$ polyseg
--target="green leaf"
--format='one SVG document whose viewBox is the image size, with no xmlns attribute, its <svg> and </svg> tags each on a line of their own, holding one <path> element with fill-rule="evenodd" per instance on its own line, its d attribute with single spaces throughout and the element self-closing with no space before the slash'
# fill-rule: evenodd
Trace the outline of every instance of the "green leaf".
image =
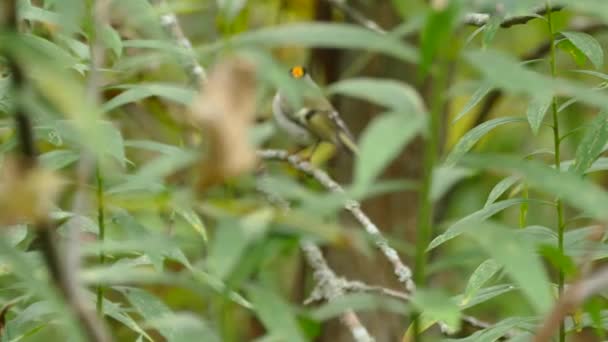
<svg viewBox="0 0 608 342">
<path fill-rule="evenodd" d="M 505 272 L 518 284 L 521 290 L 538 313 L 542 314 L 548 311 L 551 307 L 553 302 L 551 293 L 551 288 L 549 280 L 542 263 L 535 251 L 534 246 L 525 239 L 523 239 L 513 231 L 497 224 L 486 222 L 479 223 L 477 229 L 466 232 L 470 237 L 478 242 L 481 247 L 487 252 L 487 254 L 504 267 Z"/>
<path fill-rule="evenodd" d="M 521 326 L 533 324 L 537 324 L 537 318 L 523 317 L 511 317 L 494 324 L 488 328 L 480 330 L 464 338 L 456 339 L 447 339 L 443 341 L 450 342 L 492 342 L 499 341 L 503 336 Z"/>
<path fill-rule="evenodd" d="M 576 98 L 582 102 L 608 110 L 608 97 L 604 92 L 590 91 L 588 86 L 582 83 L 558 78 L 552 78 L 531 70 L 523 66 L 520 62 L 509 55 L 495 51 L 488 50 L 486 51 L 476 51 L 465 53 L 470 64 L 479 70 L 488 82 L 495 86 L 515 94 L 521 94 L 523 95 L 534 94 L 541 90 L 545 93 L 553 96 L 570 97 Z"/>
<path fill-rule="evenodd" d="M 494 39 L 496 33 L 500 27 L 501 24 L 504 19 L 504 16 L 495 14 L 490 17 L 490 19 L 484 27 L 484 33 L 482 42 L 482 46 L 485 47 L 489 46 Z"/>
<path fill-rule="evenodd" d="M 52 58 L 53 63 L 57 63 L 60 67 L 65 68 L 74 68 L 79 62 L 75 57 L 61 47 L 50 41 L 37 36 L 31 35 L 23 35 L 22 37 L 23 43 L 30 45 L 41 52 L 45 56 Z"/>
<path fill-rule="evenodd" d="M 126 140 L 124 143 L 125 147 L 137 148 L 145 150 L 157 152 L 168 155 L 177 154 L 181 153 L 183 151 L 179 147 L 172 145 L 156 142 L 158 141 L 144 140 Z"/>
<path fill-rule="evenodd" d="M 113 53 L 116 58 L 120 58 L 122 55 L 123 47 L 121 38 L 119 34 L 112 26 L 108 25 L 104 25 L 99 32 L 100 37 L 103 42 L 107 47 L 111 49 Z"/>
<path fill-rule="evenodd" d="M 592 165 L 596 161 L 597 157 L 601 154 L 604 147 L 608 141 L 608 111 L 604 111 L 599 113 L 590 124 L 577 149 L 574 162 L 570 168 L 573 171 L 578 174 L 584 174 Z"/>
<path fill-rule="evenodd" d="M 451 189 L 453 185 L 466 178 L 469 178 L 474 175 L 474 171 L 464 168 L 449 166 L 439 166 L 433 170 L 433 180 L 432 184 L 430 198 L 434 201 L 441 199 L 445 193 Z"/>
<path fill-rule="evenodd" d="M 456 296 L 452 298 L 452 301 L 459 304 L 460 309 L 463 310 L 484 302 L 503 294 L 511 291 L 515 288 L 510 285 L 499 285 L 482 289 L 471 299 L 465 302 L 463 299 L 463 295 Z M 421 331 L 424 331 L 436 323 L 437 323 L 437 320 L 431 318 L 422 313 L 420 326 Z M 409 326 L 404 337 L 403 341 L 411 341 L 413 337 L 413 329 L 411 325 Z"/>
<path fill-rule="evenodd" d="M 61 29 L 67 34 L 77 33 L 80 29 L 79 27 L 86 13 L 86 3 L 82 1 L 76 0 L 63 0 L 61 1 L 53 1 L 55 9 L 61 18 Z"/>
<path fill-rule="evenodd" d="M 592 62 L 596 69 L 601 69 L 604 63 L 604 54 L 601 46 L 597 40 L 592 36 L 586 33 L 582 32 L 560 32 L 564 36 Z"/>
<path fill-rule="evenodd" d="M 460 159 L 483 137 L 494 128 L 510 123 L 520 122 L 524 122 L 524 118 L 508 117 L 498 118 L 487 121 L 474 128 L 465 134 L 458 142 L 447 157 L 445 163 L 447 165 L 453 165 Z"/>
<path fill-rule="evenodd" d="M 126 313 L 124 308 L 122 308 L 120 304 L 112 302 L 104 298 L 103 301 L 103 308 L 104 314 L 108 316 L 121 323 L 141 336 L 145 337 L 149 341 L 154 341 L 137 323 L 133 318 Z M 95 296 L 90 295 L 91 302 L 95 300 Z"/>
<path fill-rule="evenodd" d="M 244 8 L 247 3 L 247 0 L 219 0 L 218 5 L 223 15 L 227 17 L 228 21 L 232 21 Z"/>
<path fill-rule="evenodd" d="M 59 170 L 64 168 L 72 164 L 77 161 L 80 157 L 80 155 L 74 151 L 70 150 L 54 150 L 40 155 L 39 159 L 41 163 L 46 169 L 53 170 Z"/>
<path fill-rule="evenodd" d="M 170 100 L 183 105 L 189 105 L 195 94 L 194 90 L 180 86 L 169 84 L 160 84 L 142 84 L 124 85 L 116 88 L 128 89 L 126 91 L 106 102 L 103 106 L 104 112 L 107 112 L 129 103 L 133 103 L 149 97 L 156 96 Z"/>
<path fill-rule="evenodd" d="M 558 42 L 556 46 L 570 54 L 577 66 L 582 67 L 586 64 L 587 58 L 583 52 L 578 48 L 568 39 L 564 39 Z"/>
<path fill-rule="evenodd" d="M 161 335 L 169 341 L 177 341 L 181 332 L 176 326 L 164 325 L 155 324 L 162 319 L 173 316 L 174 314 L 168 306 L 160 300 L 148 292 L 138 288 L 131 288 L 119 288 L 131 305 L 143 318 L 149 324 L 157 328 Z"/>
<path fill-rule="evenodd" d="M 567 255 L 566 255 L 554 245 L 541 245 L 539 249 L 539 254 L 549 261 L 552 266 L 559 270 L 563 271 L 567 277 L 571 277 L 577 274 L 577 267 L 572 259 Z"/>
<path fill-rule="evenodd" d="M 524 199 L 507 199 L 509 200 L 500 201 L 489 205 L 461 219 L 449 226 L 445 232 L 439 235 L 432 240 L 427 249 L 430 250 L 458 236 L 466 231 L 476 229 L 480 223 L 501 211 L 512 206 L 526 202 Z"/>
<path fill-rule="evenodd" d="M 454 300 L 443 293 L 436 290 L 428 290 L 417 288 L 411 299 L 412 304 L 419 310 L 422 311 L 424 316 L 431 320 L 444 322 L 452 333 L 457 331 L 460 329 L 461 319 L 460 309 Z"/>
<path fill-rule="evenodd" d="M 244 255 L 245 249 L 249 246 L 251 242 L 259 238 L 264 233 L 272 219 L 274 214 L 271 210 L 261 209 L 246 216 L 239 221 L 225 219 L 216 230 L 209 249 L 209 254 L 206 261 L 207 267 L 210 273 L 216 276 L 221 280 L 226 279 L 231 273 Z"/>
<path fill-rule="evenodd" d="M 335 83 L 328 89 L 330 94 L 340 94 L 358 98 L 383 106 L 390 110 L 404 113 L 421 115 L 425 113 L 425 107 L 422 99 L 416 90 L 409 85 L 399 81 L 383 79 L 367 78 L 354 78 L 340 81 Z"/>
<path fill-rule="evenodd" d="M 527 118 L 533 133 L 537 135 L 546 113 L 549 108 L 552 104 L 553 98 L 550 94 L 543 94 L 541 91 L 538 95 L 533 96 L 528 106 L 527 113 Z"/>
<path fill-rule="evenodd" d="M 478 266 L 469 279 L 465 291 L 463 300 L 463 304 L 469 301 L 477 292 L 481 288 L 500 270 L 501 266 L 497 262 L 492 259 L 488 259 Z"/>
<path fill-rule="evenodd" d="M 406 144 L 423 128 L 424 122 L 424 118 L 417 115 L 408 115 L 401 113 L 386 113 L 375 119 L 370 123 L 362 134 L 360 140 L 360 151 L 356 162 L 354 179 L 355 186 L 363 188 L 369 185 L 392 160 L 397 157 Z"/>
<path fill-rule="evenodd" d="M 289 305 L 280 297 L 276 293 L 261 287 L 256 286 L 250 288 L 248 292 L 255 311 L 262 323 L 268 330 L 271 333 L 281 340 L 298 342 L 299 341 L 304 342 L 305 339 L 298 325 L 295 315 Z"/>
<path fill-rule="evenodd" d="M 205 242 L 209 241 L 207 235 L 207 230 L 204 224 L 197 213 L 191 208 L 187 209 L 181 208 L 175 208 L 176 212 L 186 221 L 190 224 L 195 231 L 199 233 Z"/>
<path fill-rule="evenodd" d="M 472 109 L 489 93 L 493 90 L 493 86 L 490 84 L 485 82 L 481 82 L 480 86 L 471 96 L 471 97 L 467 103 L 460 111 L 455 117 L 452 122 L 453 123 L 457 122 L 463 117 Z"/>
<path fill-rule="evenodd" d="M 372 52 L 379 52 L 409 62 L 416 62 L 418 58 L 417 50 L 401 40 L 387 35 L 374 32 L 356 25 L 327 23 L 300 23 L 295 24 L 275 26 L 241 34 L 226 40 L 207 45 L 202 48 L 203 53 L 211 52 L 226 47 L 234 48 L 240 45 L 252 45 L 258 47 L 264 46 L 271 47 L 275 46 L 280 47 L 287 45 L 294 45 L 308 47 L 326 47 L 330 48 L 359 49 Z"/>
<path fill-rule="evenodd" d="M 33 6 L 30 4 L 26 4 L 20 7 L 20 16 L 24 19 L 31 21 L 36 21 L 56 25 L 61 25 L 62 18 L 59 14 L 39 7 Z"/>
<path fill-rule="evenodd" d="M 512 186 L 519 181 L 520 178 L 517 176 L 510 176 L 505 178 L 495 185 L 488 196 L 484 208 L 493 203 Z"/>
<path fill-rule="evenodd" d="M 516 287 L 510 284 L 502 284 L 480 289 L 471 297 L 465 300 L 464 294 L 456 296 L 452 299 L 457 303 L 458 303 L 462 310 L 464 310 L 488 301 L 503 294 L 513 291 Z"/>
<path fill-rule="evenodd" d="M 592 183 L 582 179 L 578 176 L 572 173 L 564 172 L 560 173 L 550 167 L 534 161 L 525 161 L 518 157 L 495 155 L 472 155 L 464 158 L 464 164 L 471 167 L 495 170 L 502 173 L 507 172 L 519 174 L 524 177 L 529 185 L 559 197 L 574 207 L 579 209 L 596 218 L 602 220 L 608 219 L 608 194 L 600 188 Z"/>
</svg>

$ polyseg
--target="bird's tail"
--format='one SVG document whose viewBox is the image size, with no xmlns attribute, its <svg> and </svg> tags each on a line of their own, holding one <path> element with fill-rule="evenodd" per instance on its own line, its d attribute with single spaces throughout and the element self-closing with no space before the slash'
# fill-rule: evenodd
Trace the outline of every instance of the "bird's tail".
<svg viewBox="0 0 608 342">
<path fill-rule="evenodd" d="M 338 138 L 339 144 L 342 148 L 346 150 L 354 156 L 356 156 L 359 152 L 358 146 L 357 146 L 356 142 L 352 139 L 350 135 L 344 132 L 338 132 Z"/>
</svg>

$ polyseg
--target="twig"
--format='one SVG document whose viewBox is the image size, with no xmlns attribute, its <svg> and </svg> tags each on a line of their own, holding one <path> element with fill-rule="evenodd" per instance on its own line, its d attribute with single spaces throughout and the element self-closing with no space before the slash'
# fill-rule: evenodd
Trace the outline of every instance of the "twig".
<svg viewBox="0 0 608 342">
<path fill-rule="evenodd" d="M 515 25 L 524 24 L 531 20 L 536 19 L 544 15 L 548 12 L 546 6 L 540 6 L 531 11 L 535 14 L 529 15 L 513 16 L 505 18 L 502 22 L 500 26 L 504 28 L 508 28 Z M 463 22 L 468 25 L 479 26 L 483 26 L 487 24 L 491 18 L 491 14 L 485 13 L 470 13 L 465 15 Z M 565 6 L 554 6 L 550 8 L 550 12 L 561 11 Z"/>
<path fill-rule="evenodd" d="M 360 208 L 360 203 L 354 200 L 348 200 L 344 207 L 349 211 L 371 237 L 378 249 L 380 250 L 393 266 L 394 272 L 400 282 L 403 283 L 407 291 L 411 293 L 415 290 L 415 286 L 412 280 L 412 275 L 411 271 L 401 260 L 398 254 L 393 248 L 389 246 L 386 238 L 382 235 L 377 227 Z M 345 193 L 344 189 L 332 179 L 322 170 L 314 167 L 308 162 L 303 160 L 295 155 L 291 155 L 287 152 L 283 150 L 262 150 L 257 152 L 259 157 L 266 160 L 275 160 L 287 162 L 293 167 L 302 172 L 314 178 L 331 192 L 338 193 Z"/>
<path fill-rule="evenodd" d="M 365 283 L 358 281 L 345 281 L 344 286 L 343 286 L 345 290 L 353 292 L 365 292 L 378 293 L 386 296 L 405 301 L 409 301 L 411 297 L 409 294 L 380 286 L 373 285 L 369 285 Z"/>
<path fill-rule="evenodd" d="M 539 327 L 534 341 L 541 342 L 550 341 L 553 335 L 558 329 L 560 324 L 567 315 L 579 307 L 588 298 L 598 293 L 608 287 L 608 267 L 604 267 L 586 279 L 581 280 L 570 286 L 566 289 L 550 313 L 546 317 L 544 321 Z"/>
<path fill-rule="evenodd" d="M 363 26 L 371 30 L 381 34 L 385 34 L 388 32 L 383 29 L 375 22 L 369 19 L 357 10 L 349 5 L 346 0 L 327 0 L 327 2 L 344 13 L 353 20 Z"/>
<path fill-rule="evenodd" d="M 181 48 L 188 52 L 184 55 L 180 55 L 180 63 L 190 79 L 191 84 L 197 87 L 201 85 L 201 82 L 206 82 L 206 74 L 204 69 L 197 60 L 190 41 L 185 35 L 182 30 L 176 15 L 168 9 L 169 7 L 165 0 L 149 0 L 154 4 L 160 7 L 163 13 L 160 18 L 161 25 L 170 38 Z"/>
<path fill-rule="evenodd" d="M 319 248 L 312 242 L 305 241 L 301 243 L 301 248 L 305 256 L 308 263 L 314 271 L 313 275 L 317 283 L 312 296 L 330 301 L 344 295 L 343 280 L 337 277 L 331 268 L 327 264 Z M 349 329 L 355 341 L 362 342 L 367 342 L 374 341 L 365 327 L 361 323 L 355 312 L 351 309 L 347 309 L 342 315 L 341 320 L 344 325 Z"/>
</svg>

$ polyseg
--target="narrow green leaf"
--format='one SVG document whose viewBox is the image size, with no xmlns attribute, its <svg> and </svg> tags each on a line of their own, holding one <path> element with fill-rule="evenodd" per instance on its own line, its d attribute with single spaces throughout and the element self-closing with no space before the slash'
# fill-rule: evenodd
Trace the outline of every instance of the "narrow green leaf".
<svg viewBox="0 0 608 342">
<path fill-rule="evenodd" d="M 108 316 L 121 323 L 141 336 L 145 337 L 145 339 L 149 341 L 154 341 L 137 323 L 131 316 L 126 313 L 124 308 L 122 308 L 120 304 L 112 302 L 106 299 L 103 299 L 103 308 L 104 314 Z M 95 300 L 94 296 L 92 294 L 89 296 L 92 302 Z"/>
<path fill-rule="evenodd" d="M 447 165 L 453 165 L 460 159 L 483 137 L 494 128 L 510 123 L 520 122 L 524 122 L 525 119 L 513 117 L 506 117 L 502 118 L 498 118 L 487 121 L 474 128 L 465 134 L 458 142 L 447 157 L 445 163 Z"/>
<path fill-rule="evenodd" d="M 379 174 L 400 152 L 404 147 L 422 128 L 424 124 L 424 117 L 417 115 L 409 115 L 401 113 L 387 113 L 375 119 L 370 123 L 362 134 L 360 142 L 360 152 L 357 159 L 355 169 L 355 186 L 364 188 L 370 184 Z"/>
<path fill-rule="evenodd" d="M 126 85 L 116 88 L 122 88 L 127 90 L 107 102 L 103 106 L 104 112 L 107 112 L 129 103 L 133 103 L 152 96 L 157 96 L 185 105 L 189 105 L 195 94 L 193 90 L 180 86 L 169 84 L 135 84 L 133 85 Z"/>
<path fill-rule="evenodd" d="M 557 47 L 568 53 L 572 57 L 575 62 L 577 66 L 582 67 L 586 64 L 587 58 L 585 54 L 568 39 L 563 39 L 557 43 Z"/>
<path fill-rule="evenodd" d="M 468 230 L 476 229 L 480 223 L 501 211 L 512 206 L 525 202 L 527 200 L 521 199 L 507 199 L 509 200 L 500 201 L 489 205 L 461 219 L 449 226 L 445 232 L 439 235 L 432 240 L 428 247 L 428 250 L 433 249 L 442 244 L 458 236 Z"/>
<path fill-rule="evenodd" d="M 230 220 L 221 222 L 215 233 L 209 248 L 209 254 L 206 260 L 206 266 L 210 273 L 222 280 L 226 279 L 239 262 L 249 242 L 238 223 Z"/>
<path fill-rule="evenodd" d="M 463 295 L 456 296 L 452 298 L 452 301 L 459 304 L 460 309 L 463 310 L 484 302 L 515 289 L 515 287 L 510 285 L 499 285 L 490 287 L 479 290 L 477 294 L 473 298 L 466 302 L 463 299 Z M 423 313 L 421 317 L 421 322 L 420 326 L 421 331 L 424 331 L 436 323 L 437 323 L 437 320 L 431 318 Z M 413 329 L 411 324 L 404 337 L 403 341 L 411 341 L 413 337 Z"/>
<path fill-rule="evenodd" d="M 498 14 L 493 14 L 488 22 L 484 27 L 484 33 L 482 43 L 482 45 L 484 48 L 490 45 L 494 38 L 504 18 L 503 16 Z"/>
<path fill-rule="evenodd" d="M 409 62 L 416 62 L 418 58 L 418 53 L 415 48 L 391 36 L 374 32 L 356 25 L 345 24 L 315 23 L 283 25 L 260 29 L 256 31 L 243 33 L 225 41 L 221 41 L 202 47 L 202 53 L 209 52 L 228 46 L 232 48 L 242 45 L 269 46 L 283 46 L 291 44 L 299 46 L 356 49 L 382 53 Z"/>
<path fill-rule="evenodd" d="M 294 313 L 287 303 L 280 297 L 276 293 L 264 288 L 255 286 L 248 290 L 255 312 L 264 325 L 272 334 L 277 336 L 281 340 L 299 342 L 304 342 L 305 339 L 299 327 Z"/>
<path fill-rule="evenodd" d="M 68 166 L 72 164 L 77 161 L 80 157 L 80 155 L 74 151 L 70 150 L 52 150 L 54 151 L 47 152 L 43 154 L 39 157 L 41 163 L 46 169 L 53 170 L 59 170 Z"/>
<path fill-rule="evenodd" d="M 463 164 L 472 167 L 495 170 L 498 172 L 508 172 L 522 175 L 530 185 L 546 192 L 562 198 L 567 203 L 598 219 L 603 220 L 608 219 L 608 193 L 589 181 L 584 180 L 572 173 L 564 172 L 560 173 L 550 167 L 534 161 L 525 161 L 518 157 L 511 156 L 491 155 L 466 156 Z"/>
<path fill-rule="evenodd" d="M 516 289 L 516 287 L 510 284 L 500 284 L 502 285 L 497 285 L 479 289 L 473 296 L 465 300 L 464 294 L 453 297 L 455 302 L 458 303 L 462 310 L 464 310 L 488 301 L 501 295 L 507 293 Z"/>
<path fill-rule="evenodd" d="M 126 140 L 123 144 L 127 147 L 137 148 L 145 150 L 157 152 L 168 155 L 177 154 L 181 153 L 183 151 L 179 147 L 172 145 L 156 142 L 158 141 L 144 140 Z"/>
<path fill-rule="evenodd" d="M 596 69 L 601 69 L 604 63 L 604 53 L 600 44 L 594 37 L 586 33 L 582 32 L 560 32 L 564 36 L 586 56 L 592 63 Z"/>
<path fill-rule="evenodd" d="M 433 201 L 439 200 L 453 185 L 462 180 L 466 178 L 469 178 L 474 175 L 474 171 L 464 168 L 449 166 L 439 166 L 433 170 L 433 179 L 430 196 Z"/>
<path fill-rule="evenodd" d="M 466 53 L 466 56 L 472 66 L 478 69 L 483 75 L 486 81 L 495 86 L 515 94 L 520 94 L 525 95 L 534 94 L 541 90 L 546 93 L 555 96 L 569 97 L 576 98 L 582 102 L 608 110 L 608 97 L 604 92 L 590 91 L 588 86 L 579 82 L 557 78 L 552 78 L 531 70 L 525 67 L 517 60 L 508 54 L 490 50 L 484 51 L 474 51 Z"/>
<path fill-rule="evenodd" d="M 534 246 L 524 239 L 517 235 L 515 231 L 493 223 L 485 222 L 478 224 L 478 229 L 467 233 L 473 239 L 477 241 L 480 245 L 495 261 L 503 266 L 507 274 L 519 285 L 521 290 L 538 313 L 542 314 L 548 311 L 551 307 L 553 302 L 551 288 L 549 280 L 542 263 L 535 251 Z"/>
<path fill-rule="evenodd" d="M 443 293 L 436 290 L 428 290 L 418 288 L 415 292 L 411 299 L 412 304 L 419 310 L 422 311 L 424 316 L 431 320 L 444 322 L 450 330 L 450 332 L 455 332 L 460 329 L 461 319 L 460 309 L 453 299 Z"/>
<path fill-rule="evenodd" d="M 503 336 L 521 326 L 524 326 L 532 324 L 537 324 L 537 319 L 528 317 L 511 317 L 494 324 L 488 328 L 480 330 L 464 338 L 443 340 L 446 342 L 492 342 L 499 341 Z"/>
<path fill-rule="evenodd" d="M 490 83 L 482 82 L 477 90 L 472 94 L 470 99 L 466 104 L 455 117 L 452 122 L 453 123 L 457 122 L 463 117 L 480 102 L 489 93 L 493 90 L 493 87 Z"/>
<path fill-rule="evenodd" d="M 464 294 L 463 303 L 468 302 L 477 292 L 481 288 L 500 270 L 501 266 L 497 262 L 492 259 L 488 259 L 478 266 L 469 279 Z"/>
<path fill-rule="evenodd" d="M 590 124 L 577 149 L 574 162 L 570 168 L 573 171 L 578 174 L 583 174 L 590 168 L 602 151 L 602 150 L 608 141 L 608 111 L 604 111 L 599 113 Z"/>
<path fill-rule="evenodd" d="M 484 208 L 493 203 L 512 186 L 519 181 L 520 178 L 516 176 L 510 176 L 505 178 L 495 185 L 488 196 Z"/>
<path fill-rule="evenodd" d="M 101 39 L 107 47 L 111 49 L 113 53 L 116 58 L 120 58 L 122 55 L 123 47 L 121 38 L 119 34 L 111 25 L 106 25 L 102 27 L 99 33 Z"/>
<path fill-rule="evenodd" d="M 383 79 L 367 78 L 354 78 L 340 81 L 333 84 L 328 90 L 330 94 L 340 94 L 358 98 L 383 106 L 390 110 L 404 113 L 421 115 L 425 113 L 425 107 L 422 99 L 416 90 L 409 85 L 399 81 Z"/>
<path fill-rule="evenodd" d="M 122 292 L 129 302 L 147 323 L 152 323 L 168 316 L 172 316 L 174 314 L 167 305 L 157 298 L 148 292 L 138 288 L 121 288 Z M 180 333 L 175 327 L 167 326 L 157 327 L 162 336 L 169 341 L 173 341 Z"/>
<path fill-rule="evenodd" d="M 533 96 L 528 106 L 527 113 L 527 118 L 533 133 L 537 135 L 544 118 L 547 111 L 551 105 L 553 98 L 551 94 L 543 94 L 541 91 L 538 95 Z"/>
<path fill-rule="evenodd" d="M 181 208 L 175 208 L 176 212 L 186 221 L 190 224 L 195 231 L 199 233 L 205 242 L 208 240 L 207 235 L 207 230 L 204 224 L 197 213 L 191 208 L 187 209 Z"/>
</svg>

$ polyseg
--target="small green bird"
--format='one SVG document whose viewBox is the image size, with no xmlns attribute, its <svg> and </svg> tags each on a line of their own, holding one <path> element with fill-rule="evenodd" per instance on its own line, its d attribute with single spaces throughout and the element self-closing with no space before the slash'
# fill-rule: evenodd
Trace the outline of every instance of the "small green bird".
<svg viewBox="0 0 608 342">
<path fill-rule="evenodd" d="M 294 140 L 299 144 L 306 145 L 317 144 L 322 141 L 328 142 L 344 149 L 354 155 L 358 154 L 358 148 L 352 135 L 338 113 L 324 95 L 322 91 L 312 79 L 305 68 L 301 66 L 295 66 L 289 70 L 291 77 L 301 83 L 298 89 L 301 93 L 302 108 L 296 109 L 281 92 L 281 90 L 277 91 L 273 101 L 273 115 L 279 127 L 283 130 Z"/>
</svg>

